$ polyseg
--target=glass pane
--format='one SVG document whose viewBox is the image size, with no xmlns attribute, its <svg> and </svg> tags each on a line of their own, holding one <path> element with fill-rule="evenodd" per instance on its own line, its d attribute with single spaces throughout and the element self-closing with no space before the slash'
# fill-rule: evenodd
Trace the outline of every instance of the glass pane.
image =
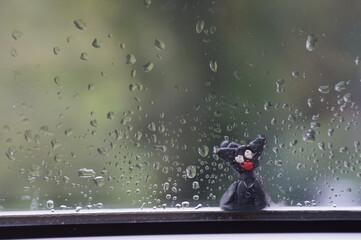
<svg viewBox="0 0 361 240">
<path fill-rule="evenodd" d="M 262 177 L 271 206 L 360 206 L 360 149 L 359 108 L 361 39 L 360 16 L 361 3 L 352 1 L 281 1 L 261 2 L 232 0 L 210 1 L 170 0 L 113 0 L 103 1 L 8 0 L 0 2 L 0 43 L 0 94 L 1 132 L 0 204 L 2 210 L 47 210 L 98 208 L 185 208 L 216 207 L 225 191 L 238 178 L 230 166 L 213 154 L 213 148 L 226 139 L 246 145 L 260 134 L 265 134 L 268 142 L 261 156 L 257 174 Z"/>
</svg>

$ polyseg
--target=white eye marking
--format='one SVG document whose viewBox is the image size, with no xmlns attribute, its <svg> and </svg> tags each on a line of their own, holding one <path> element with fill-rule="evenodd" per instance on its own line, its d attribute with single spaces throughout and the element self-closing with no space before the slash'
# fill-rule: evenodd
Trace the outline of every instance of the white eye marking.
<svg viewBox="0 0 361 240">
<path fill-rule="evenodd" d="M 244 161 L 244 157 L 241 155 L 239 155 L 235 157 L 235 161 L 239 163 L 243 163 Z"/>
<path fill-rule="evenodd" d="M 249 159 L 252 159 L 254 154 L 253 155 L 252 151 L 248 150 L 246 150 L 244 156 Z"/>
</svg>

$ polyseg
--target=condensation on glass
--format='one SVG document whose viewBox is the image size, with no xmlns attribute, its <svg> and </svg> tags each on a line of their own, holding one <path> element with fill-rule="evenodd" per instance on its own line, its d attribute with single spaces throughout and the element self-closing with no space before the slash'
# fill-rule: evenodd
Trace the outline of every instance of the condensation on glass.
<svg viewBox="0 0 361 240">
<path fill-rule="evenodd" d="M 226 139 L 246 144 L 260 134 L 266 135 L 268 142 L 260 161 L 258 173 L 262 177 L 272 206 L 353 206 L 361 204 L 360 193 L 361 167 L 359 113 L 361 68 L 360 64 L 361 46 L 360 3 L 348 1 L 283 1 L 261 2 L 232 0 L 204 1 L 178 0 L 70 1 L 33 1 L 7 0 L 0 3 L 1 32 L 0 39 L 0 115 L 0 202 L 1 210 L 79 210 L 89 208 L 194 208 L 218 206 L 222 194 L 237 177 L 228 166 L 213 154 L 213 148 Z"/>
</svg>

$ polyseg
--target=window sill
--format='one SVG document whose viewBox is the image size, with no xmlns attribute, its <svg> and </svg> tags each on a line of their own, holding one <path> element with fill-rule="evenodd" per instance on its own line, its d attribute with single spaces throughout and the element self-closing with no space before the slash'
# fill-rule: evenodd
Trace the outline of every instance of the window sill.
<svg viewBox="0 0 361 240">
<path fill-rule="evenodd" d="M 222 211 L 218 208 L 208 208 L 194 209 L 190 208 L 178 209 L 128 209 L 122 210 L 110 209 L 82 210 L 78 213 L 74 210 L 40 211 L 18 212 L 0 212 L 0 238 L 16 235 L 18 237 L 79 236 L 97 236 L 155 234 L 194 233 L 263 233 L 286 232 L 360 232 L 361 218 L 361 207 L 334 208 L 326 207 L 285 207 L 283 208 L 269 208 L 262 211 L 250 212 L 230 212 Z"/>
</svg>

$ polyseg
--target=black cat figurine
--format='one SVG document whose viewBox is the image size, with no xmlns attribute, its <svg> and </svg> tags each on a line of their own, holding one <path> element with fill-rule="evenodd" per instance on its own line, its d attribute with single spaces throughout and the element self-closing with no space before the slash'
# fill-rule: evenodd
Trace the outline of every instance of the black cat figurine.
<svg viewBox="0 0 361 240">
<path fill-rule="evenodd" d="M 246 211 L 259 210 L 265 208 L 267 205 L 266 197 L 262 183 L 259 177 L 255 175 L 253 171 L 259 164 L 259 159 L 264 147 L 266 143 L 266 139 L 262 134 L 248 145 L 241 145 L 235 142 L 225 141 L 222 142 L 219 148 L 215 148 L 214 153 L 220 157 L 223 160 L 228 163 L 237 174 L 237 179 L 227 190 L 223 195 L 220 202 L 220 206 L 223 210 L 232 211 L 240 211 L 244 210 Z"/>
</svg>

